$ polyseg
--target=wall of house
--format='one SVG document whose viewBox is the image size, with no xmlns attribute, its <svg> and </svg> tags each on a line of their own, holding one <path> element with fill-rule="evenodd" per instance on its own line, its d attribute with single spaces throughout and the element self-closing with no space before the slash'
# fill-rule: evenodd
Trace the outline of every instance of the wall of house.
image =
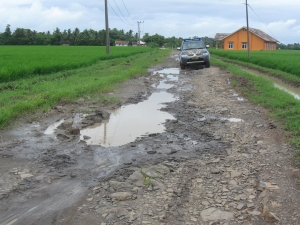
<svg viewBox="0 0 300 225">
<path fill-rule="evenodd" d="M 247 43 L 247 31 L 246 29 L 242 29 L 237 32 L 229 36 L 224 39 L 224 49 L 226 50 L 247 50 L 247 48 L 242 49 L 242 42 Z M 250 50 L 276 50 L 276 43 L 272 43 L 272 45 L 269 44 L 271 44 L 270 41 L 268 45 L 265 45 L 266 42 L 262 39 L 256 35 L 250 32 Z M 229 47 L 229 43 L 233 43 L 233 48 L 231 49 Z M 265 47 L 268 46 L 268 48 Z"/>
</svg>

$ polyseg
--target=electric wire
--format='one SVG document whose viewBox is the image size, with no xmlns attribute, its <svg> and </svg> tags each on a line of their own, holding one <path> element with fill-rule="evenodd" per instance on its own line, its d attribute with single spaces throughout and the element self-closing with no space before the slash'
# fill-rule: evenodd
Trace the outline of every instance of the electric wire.
<svg viewBox="0 0 300 225">
<path fill-rule="evenodd" d="M 132 25 L 127 19 L 122 12 L 117 4 L 115 0 L 113 0 L 116 6 L 123 17 L 127 22 L 128 24 Z"/>
<path fill-rule="evenodd" d="M 236 2 L 232 1 L 224 0 L 220 0 L 218 1 L 231 3 L 240 4 L 246 4 L 244 3 Z"/>
<path fill-rule="evenodd" d="M 110 7 L 118 17 L 122 22 L 128 25 L 131 25 L 132 27 L 132 24 L 127 23 L 118 15 L 109 2 L 110 1 L 107 1 Z"/>
<path fill-rule="evenodd" d="M 274 38 L 275 36 L 272 32 L 268 27 L 261 19 L 251 6 L 248 4 L 248 5 L 258 18 L 262 23 L 269 31 L 272 35 Z"/>
<path fill-rule="evenodd" d="M 124 6 L 128 14 L 133 22 L 137 22 L 133 20 L 125 4 L 123 0 L 122 1 Z"/>
<path fill-rule="evenodd" d="M 258 18 L 261 22 L 268 30 L 272 35 L 274 38 L 275 36 L 265 23 L 264 23 L 258 15 L 250 5 L 251 4 L 247 4 Z M 240 4 L 246 5 L 246 3 L 240 3 L 228 0 L 218 0 L 222 2 L 227 2 L 231 3 Z"/>
</svg>

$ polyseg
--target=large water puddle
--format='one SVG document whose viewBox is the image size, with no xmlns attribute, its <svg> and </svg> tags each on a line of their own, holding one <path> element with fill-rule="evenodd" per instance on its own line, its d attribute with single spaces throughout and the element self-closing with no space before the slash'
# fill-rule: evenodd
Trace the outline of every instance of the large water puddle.
<svg viewBox="0 0 300 225">
<path fill-rule="evenodd" d="M 153 85 L 159 92 L 155 92 L 146 100 L 137 104 L 123 106 L 119 109 L 112 112 L 111 113 L 110 119 L 100 124 L 96 124 L 81 131 L 81 140 L 85 140 L 88 145 L 100 145 L 104 147 L 120 146 L 134 141 L 138 138 L 153 133 L 161 133 L 165 131 L 164 121 L 175 119 L 172 115 L 161 110 L 165 105 L 165 104 L 176 100 L 173 94 L 168 93 L 164 90 L 174 86 L 174 84 L 169 84 L 165 82 L 174 81 L 178 79 L 179 69 L 173 68 L 158 71 L 154 71 L 153 74 L 159 73 L 163 79 L 157 86 Z"/>
</svg>

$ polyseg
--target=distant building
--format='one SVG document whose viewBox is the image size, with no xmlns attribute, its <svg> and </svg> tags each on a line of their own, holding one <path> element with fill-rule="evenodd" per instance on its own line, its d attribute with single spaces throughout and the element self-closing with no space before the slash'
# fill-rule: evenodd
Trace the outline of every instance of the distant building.
<svg viewBox="0 0 300 225">
<path fill-rule="evenodd" d="M 141 46 L 145 46 L 148 44 L 146 42 L 140 41 L 140 47 Z M 139 42 L 132 42 L 132 46 L 138 46 L 138 44 Z"/>
<path fill-rule="evenodd" d="M 232 33 L 217 33 L 214 39 L 216 42 L 216 48 L 223 47 L 225 51 L 226 50 L 246 50 L 248 49 L 247 34 L 247 27 L 243 27 L 238 30 Z M 249 28 L 250 38 L 250 50 L 276 50 L 276 48 L 278 40 L 277 40 L 264 32 L 258 29 L 253 28 Z"/>
<path fill-rule="evenodd" d="M 115 42 L 115 46 L 128 46 L 129 45 L 129 41 L 117 40 Z"/>
</svg>

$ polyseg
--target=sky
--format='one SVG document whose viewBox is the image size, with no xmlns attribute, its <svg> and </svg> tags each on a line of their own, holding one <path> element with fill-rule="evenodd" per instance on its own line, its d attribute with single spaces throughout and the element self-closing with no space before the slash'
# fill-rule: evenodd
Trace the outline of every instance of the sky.
<svg viewBox="0 0 300 225">
<path fill-rule="evenodd" d="M 126 32 L 130 30 L 138 33 L 138 21 L 142 22 L 141 25 L 141 38 L 146 32 L 150 35 L 159 34 L 165 37 L 182 37 L 201 36 L 214 37 L 216 33 L 231 33 L 246 25 L 246 9 L 245 0 L 143 0 L 108 0 L 109 27 L 112 28 L 122 29 Z M 57 26 L 60 30 L 79 28 L 81 31 L 85 29 L 91 29 L 98 30 L 105 29 L 105 0 L 4 0 L 0 0 L 0 32 L 4 32 L 6 25 L 10 23 L 12 32 L 17 28 L 24 28 L 38 31 L 39 32 L 48 31 L 53 32 Z M 285 44 L 300 43 L 300 0 L 248 0 L 249 10 L 249 26 L 253 28 L 260 29 L 267 33 L 276 39 L 281 43 Z"/>
</svg>

